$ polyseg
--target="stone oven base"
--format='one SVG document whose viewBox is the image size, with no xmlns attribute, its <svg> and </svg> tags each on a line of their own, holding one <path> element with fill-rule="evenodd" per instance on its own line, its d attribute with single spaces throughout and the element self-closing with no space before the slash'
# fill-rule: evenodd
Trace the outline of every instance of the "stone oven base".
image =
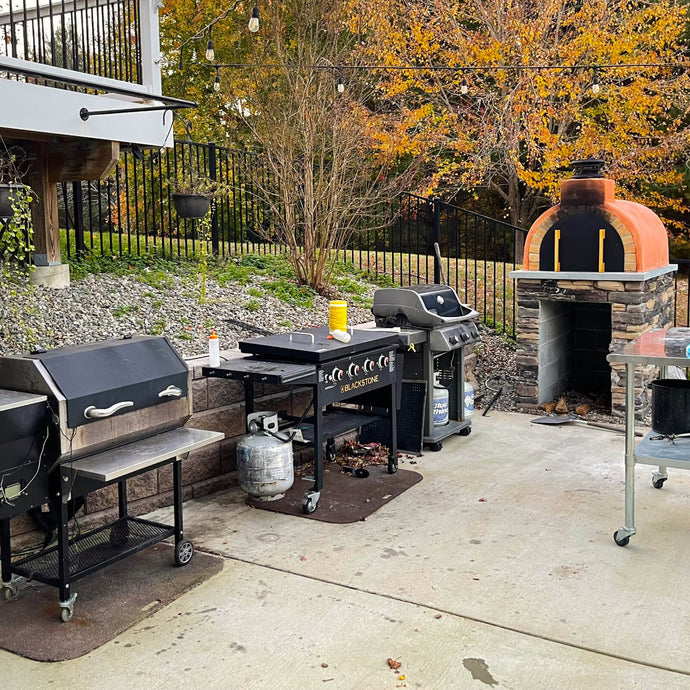
<svg viewBox="0 0 690 690">
<path fill-rule="evenodd" d="M 517 342 L 518 383 L 516 389 L 517 409 L 527 412 L 535 412 L 541 403 L 555 399 L 569 387 L 593 397 L 601 397 L 604 388 L 604 399 L 610 399 L 611 413 L 623 417 L 625 404 L 624 367 L 616 364 L 608 365 L 606 354 L 652 329 L 671 327 L 673 312 L 673 279 L 675 266 L 669 266 L 666 272 L 647 274 L 630 274 L 630 280 L 610 280 L 606 274 L 590 279 L 575 279 L 550 272 L 547 277 L 520 277 L 521 271 L 514 272 L 518 307 Z M 636 415 L 641 418 L 646 413 L 649 403 L 646 385 L 655 375 L 654 369 L 638 368 L 636 375 Z"/>
</svg>

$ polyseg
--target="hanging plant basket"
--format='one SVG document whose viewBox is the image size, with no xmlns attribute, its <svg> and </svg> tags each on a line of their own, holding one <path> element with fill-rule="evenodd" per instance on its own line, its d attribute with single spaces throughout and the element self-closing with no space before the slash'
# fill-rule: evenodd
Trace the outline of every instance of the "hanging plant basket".
<svg viewBox="0 0 690 690">
<path fill-rule="evenodd" d="M 24 185 L 8 184 L 0 184 L 0 219 L 10 218 L 15 214 L 12 203 L 12 200 L 16 198 L 17 190 L 23 189 Z"/>
<path fill-rule="evenodd" d="M 172 195 L 173 203 L 178 214 L 181 218 L 198 219 L 204 217 L 210 208 L 211 199 L 206 196 L 198 194 L 181 194 L 177 193 Z"/>
</svg>

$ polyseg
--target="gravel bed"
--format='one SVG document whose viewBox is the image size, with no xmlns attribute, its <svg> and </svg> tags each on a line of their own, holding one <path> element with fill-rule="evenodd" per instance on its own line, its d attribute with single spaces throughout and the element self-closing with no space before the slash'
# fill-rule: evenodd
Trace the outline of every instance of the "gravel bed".
<svg viewBox="0 0 690 690">
<path fill-rule="evenodd" d="M 309 326 L 322 326 L 328 323 L 329 298 L 316 296 L 312 308 L 296 307 L 267 294 L 257 297 L 262 282 L 271 278 L 255 275 L 248 284 L 230 283 L 222 286 L 210 277 L 207 281 L 205 302 L 200 303 L 198 276 L 166 274 L 162 279 L 159 274 L 149 281 L 145 273 L 126 276 L 108 274 L 88 275 L 84 280 L 73 280 L 68 288 L 57 290 L 34 286 L 25 279 L 12 283 L 0 279 L 0 355 L 23 355 L 39 346 L 47 349 L 121 337 L 126 334 L 154 334 L 167 336 L 183 357 L 206 355 L 209 330 L 214 327 L 219 337 L 221 350 L 236 348 L 239 340 L 272 333 L 286 332 Z M 500 388 L 501 392 L 493 403 L 492 409 L 515 412 L 515 390 L 517 371 L 515 346 L 503 336 L 482 327 L 482 342 L 473 347 L 476 358 L 474 381 L 477 391 L 477 410 L 484 410 Z M 351 294 L 333 295 L 348 302 L 348 323 L 355 325 L 373 321 L 369 306 L 356 306 L 355 301 L 369 305 L 377 287 L 363 283 L 356 298 Z M 601 421 L 612 421 L 609 412 L 595 405 L 586 418 Z M 569 409 L 573 410 L 579 402 L 593 402 L 569 391 L 566 395 Z"/>
<path fill-rule="evenodd" d="M 13 285 L 0 280 L 0 355 L 25 354 L 38 346 L 52 348 L 120 337 L 126 334 L 154 334 L 167 336 L 183 357 L 207 354 L 207 337 L 213 327 L 219 336 L 221 349 L 236 348 L 239 340 L 268 333 L 286 332 L 310 325 L 320 326 L 328 323 L 329 299 L 317 296 L 311 308 L 294 307 L 270 295 L 256 296 L 264 278 L 257 276 L 247 285 L 233 283 L 222 286 L 212 279 L 207 280 L 205 302 L 199 303 L 199 287 L 194 277 L 167 275 L 163 285 L 147 283 L 145 276 L 118 276 L 100 273 L 72 283 L 68 288 L 57 290 L 34 286 L 25 281 Z M 364 323 L 373 319 L 370 308 L 354 306 L 351 296 L 342 295 L 348 302 L 348 322 L 353 325 Z M 372 297 L 375 287 L 363 286 L 360 298 Z"/>
</svg>

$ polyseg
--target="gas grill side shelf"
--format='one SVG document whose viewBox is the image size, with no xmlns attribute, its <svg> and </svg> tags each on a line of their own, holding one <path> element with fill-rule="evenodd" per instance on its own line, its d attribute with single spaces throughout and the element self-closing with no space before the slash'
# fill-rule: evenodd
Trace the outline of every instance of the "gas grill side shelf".
<svg viewBox="0 0 690 690">
<path fill-rule="evenodd" d="M 0 520 L 0 545 L 2 561 L 2 585 L 8 602 L 16 597 L 18 593 L 15 575 L 21 576 L 58 587 L 62 621 L 68 621 L 72 618 L 76 594 L 71 592 L 70 583 L 170 537 L 175 538 L 175 560 L 178 565 L 186 565 L 193 557 L 193 545 L 183 538 L 181 461 L 190 452 L 223 439 L 224 433 L 190 428 L 177 428 L 69 463 L 58 466 L 55 471 L 57 481 L 72 488 L 63 491 L 56 501 L 60 516 L 57 545 L 12 563 L 10 538 L 9 519 Z M 126 479 L 168 463 L 173 464 L 174 525 L 168 525 L 127 515 Z M 119 519 L 72 539 L 68 538 L 68 524 L 67 503 L 72 496 L 81 496 L 117 482 L 118 486 Z"/>
</svg>

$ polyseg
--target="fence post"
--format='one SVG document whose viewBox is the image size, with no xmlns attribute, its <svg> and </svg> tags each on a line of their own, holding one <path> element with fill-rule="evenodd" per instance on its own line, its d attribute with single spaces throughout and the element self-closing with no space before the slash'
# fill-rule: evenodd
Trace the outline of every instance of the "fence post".
<svg viewBox="0 0 690 690">
<path fill-rule="evenodd" d="M 437 196 L 432 199 L 433 209 L 433 241 L 432 245 L 434 261 L 434 284 L 441 284 L 441 266 L 434 245 L 438 243 L 440 246 L 440 201 Z"/>
<path fill-rule="evenodd" d="M 73 219 L 75 230 L 75 249 L 77 257 L 82 257 L 86 250 L 84 239 L 84 219 L 83 206 L 82 185 L 81 181 L 74 181 L 72 186 L 73 192 L 73 199 L 74 215 Z"/>
<path fill-rule="evenodd" d="M 212 253 L 216 255 L 219 253 L 219 235 L 217 207 L 216 199 L 214 197 L 211 207 L 211 239 Z M 210 141 L 208 151 L 209 177 L 213 182 L 217 181 L 217 149 L 215 143 Z"/>
</svg>

